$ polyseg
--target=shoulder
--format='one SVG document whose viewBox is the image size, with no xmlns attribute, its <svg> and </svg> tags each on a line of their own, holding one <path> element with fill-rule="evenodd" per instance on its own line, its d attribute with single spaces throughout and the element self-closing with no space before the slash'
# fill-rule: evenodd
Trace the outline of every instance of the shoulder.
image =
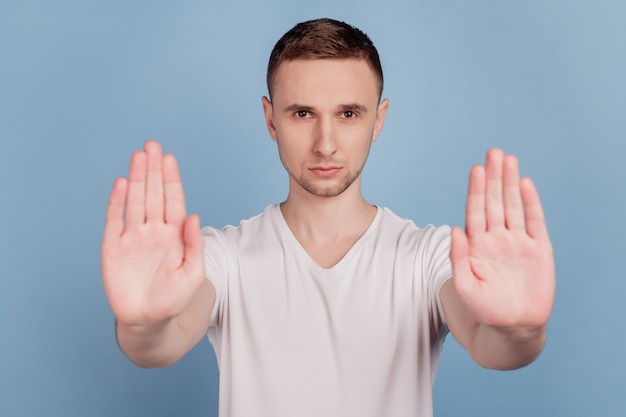
<svg viewBox="0 0 626 417">
<path fill-rule="evenodd" d="M 394 235 L 401 239 L 416 240 L 435 240 L 450 239 L 451 227 L 448 225 L 442 225 L 436 226 L 429 223 L 424 226 L 417 226 L 413 220 L 399 216 L 387 207 L 381 208 L 382 213 L 379 227 L 380 233 L 385 234 Z"/>
<path fill-rule="evenodd" d="M 259 243 L 268 236 L 276 235 L 276 231 L 279 227 L 279 223 L 280 219 L 279 215 L 280 209 L 277 204 L 273 204 L 266 207 L 264 211 L 252 217 L 243 220 L 236 226 L 232 225 L 228 225 L 220 229 L 213 227 L 207 226 L 202 229 L 202 233 L 206 242 L 212 240 L 220 242 L 223 244 L 233 244 L 237 245 L 243 241 L 253 240 Z"/>
<path fill-rule="evenodd" d="M 378 229 L 376 239 L 376 244 L 386 248 L 387 251 L 392 250 L 396 253 L 396 256 L 402 256 L 417 262 L 429 264 L 433 262 L 445 262 L 449 257 L 449 253 L 451 245 L 451 229 L 449 225 L 444 225 L 436 226 L 432 224 L 427 224 L 422 227 L 417 226 L 412 220 L 398 216 L 389 209 L 384 207 Z"/>
<path fill-rule="evenodd" d="M 276 210 L 280 210 L 278 204 L 271 204 L 264 209 L 261 213 L 246 219 L 240 221 L 239 225 L 226 225 L 220 229 L 212 226 L 205 226 L 201 229 L 203 234 L 208 234 L 215 233 L 227 235 L 231 234 L 235 234 L 241 231 L 261 225 L 274 217 Z"/>
</svg>

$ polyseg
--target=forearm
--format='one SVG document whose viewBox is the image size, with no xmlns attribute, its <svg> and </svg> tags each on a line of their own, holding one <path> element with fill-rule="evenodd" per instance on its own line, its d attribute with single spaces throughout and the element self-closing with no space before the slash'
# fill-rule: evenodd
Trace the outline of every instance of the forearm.
<svg viewBox="0 0 626 417">
<path fill-rule="evenodd" d="M 466 347 L 470 355 L 477 364 L 490 369 L 505 370 L 517 369 L 527 365 L 534 361 L 540 354 L 545 344 L 546 338 L 546 326 L 535 328 L 523 328 L 519 327 L 509 328 L 496 328 L 476 323 L 471 330 L 466 342 Z"/>
<path fill-rule="evenodd" d="M 215 291 L 213 285 L 209 281 L 205 280 L 183 312 L 176 316 L 157 324 L 143 325 L 136 324 L 128 325 L 116 321 L 116 334 L 119 346 L 132 362 L 141 367 L 162 367 L 171 365 L 177 362 L 205 336 L 210 324 L 211 313 L 215 300 Z"/>
<path fill-rule="evenodd" d="M 177 362 L 186 352 L 186 342 L 187 336 L 175 318 L 173 318 L 168 321 L 158 324 L 146 326 L 140 325 L 126 325 L 116 320 L 116 335 L 118 344 L 120 348 L 129 359 L 139 367 L 150 368 L 163 367 L 171 365 Z"/>
</svg>

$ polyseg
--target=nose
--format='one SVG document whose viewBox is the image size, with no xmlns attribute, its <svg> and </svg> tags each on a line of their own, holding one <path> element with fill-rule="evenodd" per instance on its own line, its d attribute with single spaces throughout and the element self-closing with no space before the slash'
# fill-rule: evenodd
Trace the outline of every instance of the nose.
<svg viewBox="0 0 626 417">
<path fill-rule="evenodd" d="M 319 155 L 325 157 L 333 155 L 337 150 L 337 143 L 334 134 L 335 134 L 332 121 L 327 118 L 319 118 L 316 124 L 315 135 L 315 140 L 313 144 L 313 151 Z"/>
</svg>

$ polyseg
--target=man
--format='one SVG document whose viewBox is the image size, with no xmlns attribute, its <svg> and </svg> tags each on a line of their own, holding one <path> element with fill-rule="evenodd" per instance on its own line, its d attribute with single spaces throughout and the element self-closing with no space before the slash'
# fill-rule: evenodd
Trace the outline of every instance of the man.
<svg viewBox="0 0 626 417">
<path fill-rule="evenodd" d="M 382 129 L 389 103 L 381 99 L 383 76 L 377 52 L 366 34 L 342 22 L 323 19 L 298 24 L 278 41 L 271 55 L 268 71 L 269 98 L 262 98 L 266 124 L 290 179 L 287 200 L 234 227 L 201 229 L 197 215 L 186 216 L 183 192 L 174 156 L 161 154 L 160 145 L 152 140 L 131 157 L 129 177 L 116 180 L 109 203 L 102 250 L 104 286 L 116 319 L 119 346 L 134 363 L 145 368 L 173 365 L 208 333 L 220 365 L 220 416 L 432 416 L 432 386 L 441 347 L 448 328 L 479 365 L 496 369 L 514 369 L 534 361 L 544 345 L 555 285 L 552 250 L 537 193 L 530 179 L 519 179 L 517 159 L 494 148 L 487 153 L 486 164 L 471 169 L 466 210 L 466 229 L 430 226 L 422 228 L 364 200 L 360 190 L 361 173 L 371 145 Z"/>
</svg>

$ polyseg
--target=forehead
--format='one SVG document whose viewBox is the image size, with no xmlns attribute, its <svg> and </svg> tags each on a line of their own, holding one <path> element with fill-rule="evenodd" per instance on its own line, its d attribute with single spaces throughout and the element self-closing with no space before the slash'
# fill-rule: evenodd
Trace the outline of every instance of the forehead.
<svg viewBox="0 0 626 417">
<path fill-rule="evenodd" d="M 320 98 L 346 100 L 353 102 L 365 102 L 378 99 L 378 81 L 375 73 L 364 59 L 297 59 L 282 62 L 277 69 L 273 85 L 272 97 L 273 101 L 294 101 L 303 103 Z"/>
</svg>

